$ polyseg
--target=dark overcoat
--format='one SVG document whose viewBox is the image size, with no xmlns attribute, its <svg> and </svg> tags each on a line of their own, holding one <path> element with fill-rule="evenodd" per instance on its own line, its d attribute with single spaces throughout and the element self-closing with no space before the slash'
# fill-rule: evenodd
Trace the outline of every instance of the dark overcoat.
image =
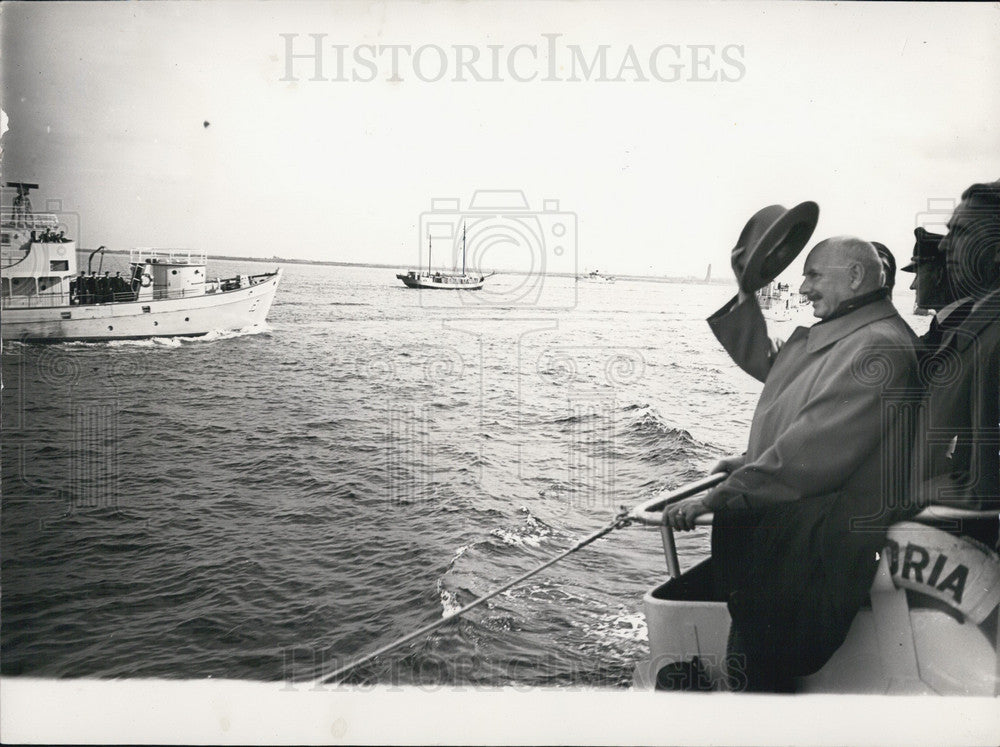
<svg viewBox="0 0 1000 747">
<path fill-rule="evenodd" d="M 975 510 L 1000 510 L 1000 342 L 1000 289 L 977 301 L 960 325 L 945 332 L 938 350 L 923 363 L 921 373 L 926 389 L 918 433 L 916 457 L 913 463 L 914 488 L 922 505 L 934 503 Z"/>
<path fill-rule="evenodd" d="M 742 303 L 734 299 L 708 320 L 716 336 L 741 368 L 765 383 L 752 422 L 745 463 L 707 496 L 706 503 L 716 512 L 712 555 L 731 614 L 744 640 L 781 658 L 787 676 L 798 676 L 816 671 L 841 644 L 856 613 L 867 596 L 877 566 L 876 553 L 884 546 L 886 526 L 910 513 L 902 494 L 906 481 L 898 457 L 909 453 L 918 398 L 915 335 L 888 300 L 878 299 L 836 318 L 796 330 L 775 353 L 757 302 L 750 297 Z"/>
</svg>

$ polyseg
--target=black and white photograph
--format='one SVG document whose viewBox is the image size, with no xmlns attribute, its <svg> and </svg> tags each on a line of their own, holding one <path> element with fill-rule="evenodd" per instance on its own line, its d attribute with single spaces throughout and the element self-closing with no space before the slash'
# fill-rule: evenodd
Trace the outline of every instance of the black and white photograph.
<svg viewBox="0 0 1000 747">
<path fill-rule="evenodd" d="M 997 3 L 588 0 L 452 0 L 13 2 L 0 5 L 0 467 L 0 737 L 5 743 L 995 745 L 1000 738 L 1000 11 Z"/>
</svg>

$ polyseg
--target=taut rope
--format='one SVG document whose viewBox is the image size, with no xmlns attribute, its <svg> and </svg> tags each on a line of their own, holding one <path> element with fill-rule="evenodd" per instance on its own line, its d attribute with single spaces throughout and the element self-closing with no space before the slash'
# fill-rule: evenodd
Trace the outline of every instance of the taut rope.
<svg viewBox="0 0 1000 747">
<path fill-rule="evenodd" d="M 608 525 L 582 539 L 565 551 L 489 593 L 479 597 L 455 612 L 420 628 L 328 674 L 321 675 L 313 684 L 325 684 L 342 676 L 355 668 L 432 631 L 463 615 L 487 601 L 544 570 L 571 554 L 615 530 L 627 526 L 631 521 L 629 509 L 623 508 Z"/>
</svg>

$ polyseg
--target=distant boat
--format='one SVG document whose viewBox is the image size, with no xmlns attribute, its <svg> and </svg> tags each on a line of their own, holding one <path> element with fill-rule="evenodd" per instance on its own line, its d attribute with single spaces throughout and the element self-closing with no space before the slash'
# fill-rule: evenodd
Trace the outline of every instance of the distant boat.
<svg viewBox="0 0 1000 747">
<path fill-rule="evenodd" d="M 800 294 L 792 292 L 788 283 L 780 283 L 772 281 L 756 292 L 757 301 L 765 318 L 777 321 L 785 321 L 790 320 L 799 307 L 801 298 Z"/>
<path fill-rule="evenodd" d="M 615 276 L 601 274 L 599 270 L 594 270 L 586 275 L 576 276 L 576 282 L 610 283 L 613 283 L 617 280 Z"/>
<path fill-rule="evenodd" d="M 56 215 L 33 214 L 27 193 L 38 185 L 8 181 L 7 186 L 18 189 L 10 211 L 1 214 L 0 271 L 2 282 L 0 332 L 3 340 L 46 341 L 81 340 L 87 341 L 204 335 L 212 331 L 237 330 L 264 323 L 282 271 L 212 280 L 206 278 L 206 254 L 182 250 L 133 249 L 130 253 L 129 277 L 110 277 L 108 273 L 77 271 L 77 243 L 62 230 Z M 95 254 L 103 254 L 103 245 L 89 254 L 88 269 Z"/>
<path fill-rule="evenodd" d="M 480 274 L 476 275 L 469 275 L 466 271 L 466 230 L 463 224 L 462 273 L 432 271 L 431 262 L 432 239 L 428 234 L 428 268 L 426 273 L 419 270 L 411 270 L 405 273 L 397 273 L 396 277 L 402 281 L 407 288 L 436 289 L 471 290 L 481 290 L 488 276 Z"/>
<path fill-rule="evenodd" d="M 712 266 L 710 263 L 707 268 L 706 275 L 704 280 L 705 284 L 711 282 L 711 274 Z"/>
</svg>

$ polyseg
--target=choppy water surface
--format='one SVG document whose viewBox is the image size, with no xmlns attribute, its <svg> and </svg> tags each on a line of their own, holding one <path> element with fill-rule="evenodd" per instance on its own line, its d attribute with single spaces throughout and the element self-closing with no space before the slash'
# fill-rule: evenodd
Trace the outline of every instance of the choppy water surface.
<svg viewBox="0 0 1000 747">
<path fill-rule="evenodd" d="M 195 339 L 83 344 L 5 345 L 3 357 L 2 672 L 37 676 L 306 678 L 371 650 L 436 619 L 540 563 L 609 522 L 621 504 L 631 505 L 701 475 L 719 456 L 742 451 L 759 385 L 732 366 L 703 320 L 732 293 L 725 286 L 619 282 L 602 286 L 549 278 L 543 301 L 562 310 L 533 307 L 522 278 L 497 276 L 480 301 L 438 300 L 405 288 L 386 270 L 287 265 L 266 330 Z M 381 683 L 622 685 L 647 651 L 640 598 L 664 573 L 657 532 L 632 526 L 615 532 L 462 619 L 360 670 L 354 679 Z M 709 535 L 704 529 L 679 538 L 685 564 L 706 554 Z M 216 261 L 209 275 L 268 267 Z"/>
</svg>

